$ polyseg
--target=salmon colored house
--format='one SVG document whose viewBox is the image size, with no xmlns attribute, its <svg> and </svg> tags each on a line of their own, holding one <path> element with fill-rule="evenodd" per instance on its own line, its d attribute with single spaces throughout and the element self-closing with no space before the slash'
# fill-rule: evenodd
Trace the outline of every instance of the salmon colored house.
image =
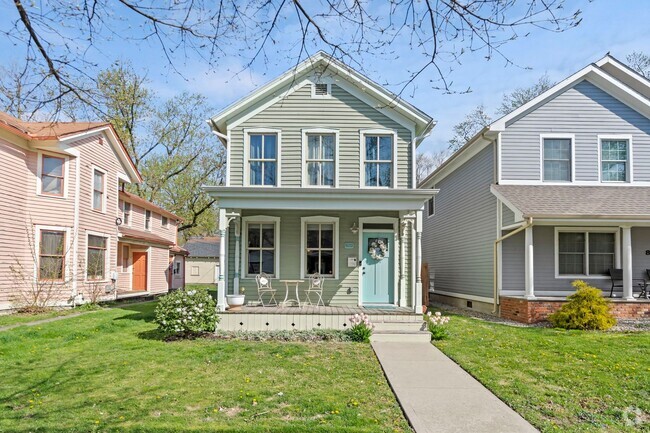
<svg viewBox="0 0 650 433">
<path fill-rule="evenodd" d="M 176 244 L 179 217 L 139 197 L 125 191 L 126 185 L 141 182 L 142 178 L 110 123 L 78 122 L 25 122 L 0 111 L 0 170 L 2 177 L 0 184 L 0 311 L 15 308 L 38 296 L 58 305 L 72 305 L 97 299 L 160 294 L 183 285 L 185 251 Z"/>
</svg>

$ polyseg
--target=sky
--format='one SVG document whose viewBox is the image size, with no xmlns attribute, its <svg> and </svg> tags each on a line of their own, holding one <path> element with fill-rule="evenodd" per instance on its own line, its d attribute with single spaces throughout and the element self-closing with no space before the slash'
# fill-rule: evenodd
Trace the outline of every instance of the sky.
<svg viewBox="0 0 650 433">
<path fill-rule="evenodd" d="M 454 64 L 450 77 L 457 92 L 449 93 L 432 89 L 428 82 L 434 73 L 431 69 L 415 82 L 415 87 L 403 94 L 404 98 L 435 119 L 437 124 L 432 133 L 420 146 L 421 151 L 430 152 L 446 148 L 453 133 L 452 127 L 477 105 L 484 104 L 491 114 L 499 106 L 504 93 L 533 84 L 540 76 L 547 74 L 551 81 L 560 81 L 588 64 L 596 61 L 609 52 L 620 60 L 633 51 L 642 51 L 650 54 L 650 0 L 567 0 L 567 10 L 581 9 L 583 19 L 580 25 L 563 33 L 556 33 L 539 30 L 531 32 L 528 37 L 516 39 L 503 47 L 503 53 L 517 65 L 507 65 L 498 57 L 487 60 L 484 52 L 463 54 L 460 64 Z M 162 54 L 152 46 L 107 41 L 102 48 L 102 58 L 97 62 L 107 64 L 117 59 L 129 60 L 139 73 L 146 73 L 152 87 L 163 97 L 170 97 L 183 91 L 197 92 L 206 96 L 215 108 L 215 113 L 286 70 L 289 65 L 282 61 L 258 62 L 250 69 L 235 76 L 234 72 L 242 69 L 241 59 L 236 57 L 220 59 L 217 65 L 212 67 L 199 59 L 190 57 L 177 65 L 182 75 L 172 71 Z M 373 80 L 386 85 L 389 90 L 399 91 L 402 87 L 396 84 L 405 78 L 402 64 L 409 61 L 408 56 L 395 60 L 368 54 L 362 58 L 364 72 Z M 5 61 L 25 55 L 0 35 L 0 51 Z M 8 20 L 15 19 L 16 12 L 6 5 L 0 7 L 0 28 L 6 27 Z M 296 31 L 295 25 L 289 22 L 281 30 L 289 34 Z M 461 92 L 469 88 L 471 92 Z"/>
</svg>

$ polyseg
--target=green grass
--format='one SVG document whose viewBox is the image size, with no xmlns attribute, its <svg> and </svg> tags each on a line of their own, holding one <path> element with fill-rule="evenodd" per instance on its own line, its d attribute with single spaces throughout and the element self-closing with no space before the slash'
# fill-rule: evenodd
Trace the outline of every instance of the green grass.
<svg viewBox="0 0 650 433">
<path fill-rule="evenodd" d="M 407 432 L 409 428 L 372 352 L 369 345 L 350 343 L 284 343 L 205 340 L 162 342 L 151 321 L 154 303 L 123 306 L 33 327 L 21 327 L 0 333 L 0 431 L 21 432 L 217 432 L 319 432 L 332 431 L 355 432 Z"/>
<path fill-rule="evenodd" d="M 650 333 L 629 333 L 566 331 L 544 328 L 520 328 L 486 322 L 466 317 L 453 316 L 449 324 L 450 338 L 434 344 L 530 422 L 543 432 L 650 432 Z"/>
<path fill-rule="evenodd" d="M 101 308 L 95 305 L 84 305 L 73 309 L 59 309 L 61 310 L 54 309 L 36 313 L 17 313 L 2 315 L 0 315 L 0 327 L 2 327 L 31 322 L 57 317 L 70 315 L 77 313 L 90 311 Z"/>
</svg>

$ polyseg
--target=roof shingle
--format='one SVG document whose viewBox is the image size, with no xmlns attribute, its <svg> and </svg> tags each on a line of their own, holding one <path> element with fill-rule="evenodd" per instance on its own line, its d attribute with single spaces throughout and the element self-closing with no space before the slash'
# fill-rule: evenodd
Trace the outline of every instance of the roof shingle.
<svg viewBox="0 0 650 433">
<path fill-rule="evenodd" d="M 185 243 L 184 247 L 189 253 L 190 257 L 219 257 L 220 243 L 220 238 L 216 236 L 209 237 L 191 238 Z"/>
</svg>

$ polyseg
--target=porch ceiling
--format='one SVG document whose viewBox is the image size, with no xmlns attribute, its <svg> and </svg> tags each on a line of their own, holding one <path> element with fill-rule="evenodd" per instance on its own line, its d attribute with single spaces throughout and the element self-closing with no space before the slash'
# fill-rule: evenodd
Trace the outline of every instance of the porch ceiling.
<svg viewBox="0 0 650 433">
<path fill-rule="evenodd" d="M 303 210 L 376 210 L 411 211 L 421 209 L 425 202 L 437 193 L 437 189 L 366 189 L 338 188 L 334 189 L 312 188 L 284 188 L 204 186 L 204 190 L 212 197 L 218 200 L 220 208 L 239 209 L 271 209 L 280 210 L 284 209 Z"/>
</svg>

